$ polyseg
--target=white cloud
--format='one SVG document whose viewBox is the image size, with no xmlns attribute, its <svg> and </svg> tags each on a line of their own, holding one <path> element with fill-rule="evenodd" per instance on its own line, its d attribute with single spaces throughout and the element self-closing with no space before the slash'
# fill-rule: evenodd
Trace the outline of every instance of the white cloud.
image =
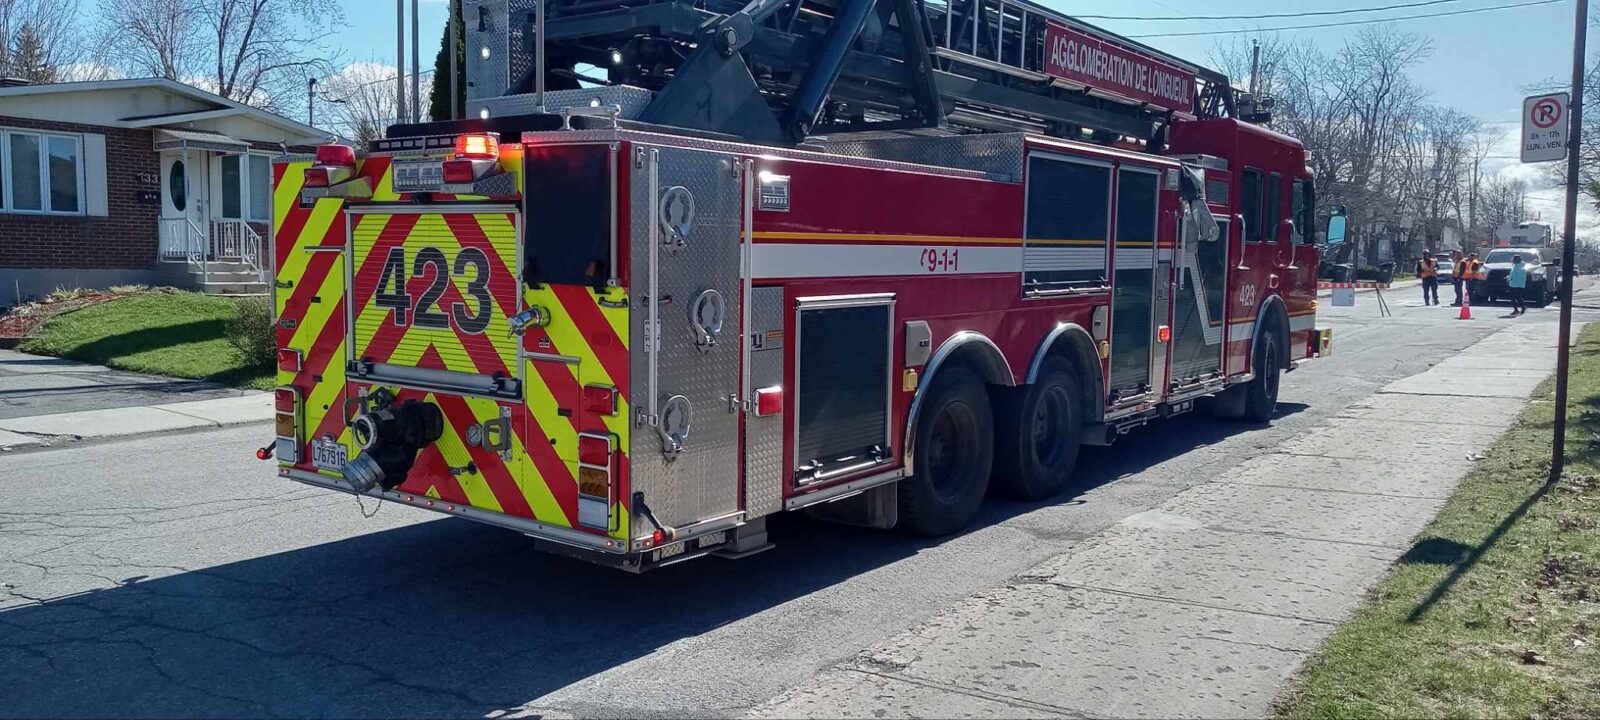
<svg viewBox="0 0 1600 720">
<path fill-rule="evenodd" d="M 60 82 L 74 82 L 122 79 L 127 77 L 125 73 L 119 69 L 109 65 L 93 61 L 73 63 L 61 66 L 58 70 L 58 77 Z"/>
</svg>

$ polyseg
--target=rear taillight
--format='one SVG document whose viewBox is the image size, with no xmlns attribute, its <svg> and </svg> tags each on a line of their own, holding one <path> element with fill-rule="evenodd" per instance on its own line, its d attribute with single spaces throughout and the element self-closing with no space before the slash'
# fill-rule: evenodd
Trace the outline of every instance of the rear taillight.
<svg viewBox="0 0 1600 720">
<path fill-rule="evenodd" d="M 276 454 L 281 462 L 293 464 L 301 461 L 302 449 L 301 404 L 299 391 L 293 387 L 279 387 L 274 390 L 274 422 L 276 438 Z"/>
<path fill-rule="evenodd" d="M 618 414 L 618 394 L 615 387 L 600 385 L 586 385 L 582 391 L 582 400 L 583 410 L 586 414 L 609 416 L 614 416 Z"/>
<path fill-rule="evenodd" d="M 304 181 L 303 183 L 305 187 L 328 187 L 331 183 L 330 173 L 328 168 L 322 167 L 312 167 L 304 170 Z"/>
<path fill-rule="evenodd" d="M 303 359 L 303 354 L 300 350 L 291 348 L 280 348 L 277 352 L 277 364 L 280 371 L 292 373 L 297 373 L 301 370 Z"/>
<path fill-rule="evenodd" d="M 610 525 L 610 506 L 612 493 L 613 442 L 610 434 L 580 433 L 578 437 L 578 521 L 581 526 L 597 529 L 608 529 Z"/>
<path fill-rule="evenodd" d="M 611 440 L 609 435 L 583 433 L 578 436 L 578 453 L 580 466 L 594 467 L 608 470 L 610 466 L 611 446 Z"/>
<path fill-rule="evenodd" d="M 442 179 L 444 183 L 471 183 L 476 179 L 477 169 L 473 161 L 466 159 L 446 160 L 442 167 Z"/>
<path fill-rule="evenodd" d="M 327 188 L 350 179 L 356 170 L 357 158 L 354 148 L 347 145 L 320 145 L 315 152 L 314 165 L 304 171 L 304 186 L 311 188 Z"/>
</svg>

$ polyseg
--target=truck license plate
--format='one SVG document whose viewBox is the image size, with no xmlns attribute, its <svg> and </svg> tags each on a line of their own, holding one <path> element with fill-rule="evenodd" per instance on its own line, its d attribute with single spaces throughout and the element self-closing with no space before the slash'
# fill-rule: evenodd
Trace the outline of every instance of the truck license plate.
<svg viewBox="0 0 1600 720">
<path fill-rule="evenodd" d="M 315 439 L 312 444 L 312 459 L 314 466 L 320 469 L 342 473 L 347 459 L 347 451 L 346 447 L 329 437 Z"/>
</svg>

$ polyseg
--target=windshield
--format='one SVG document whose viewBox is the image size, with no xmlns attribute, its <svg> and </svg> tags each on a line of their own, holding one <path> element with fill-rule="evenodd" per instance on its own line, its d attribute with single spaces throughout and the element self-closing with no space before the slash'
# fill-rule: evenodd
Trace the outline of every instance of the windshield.
<svg viewBox="0 0 1600 720">
<path fill-rule="evenodd" d="M 1529 249 L 1498 249 L 1490 252 L 1484 262 L 1488 264 L 1511 264 L 1514 257 L 1520 255 L 1524 263 L 1534 265 L 1541 264 L 1537 251 Z"/>
</svg>

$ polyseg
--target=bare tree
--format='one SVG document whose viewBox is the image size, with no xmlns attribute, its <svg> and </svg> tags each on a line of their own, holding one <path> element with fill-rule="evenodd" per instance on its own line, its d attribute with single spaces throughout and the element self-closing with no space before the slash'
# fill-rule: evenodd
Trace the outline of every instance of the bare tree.
<svg viewBox="0 0 1600 720">
<path fill-rule="evenodd" d="M 0 76 L 21 78 L 34 83 L 58 82 L 61 68 L 76 61 L 82 47 L 77 25 L 78 0 L 0 0 Z"/>
<path fill-rule="evenodd" d="M 389 124 L 395 122 L 397 109 L 394 88 L 396 70 L 395 66 L 373 61 L 352 63 L 319 81 L 319 90 L 333 120 L 334 129 L 345 137 L 363 144 L 382 135 Z M 419 93 L 426 95 L 431 91 L 431 74 L 423 77 Z"/>
<path fill-rule="evenodd" d="M 198 39 L 198 20 L 191 0 L 101 0 L 100 42 L 107 60 L 132 75 L 178 80 L 192 75 L 198 70 L 200 46 Z"/>
<path fill-rule="evenodd" d="M 109 60 L 136 75 L 152 75 L 188 82 L 234 100 L 269 109 L 290 111 L 303 107 L 298 94 L 307 79 L 321 75 L 338 55 L 326 43 L 344 18 L 335 4 L 310 0 L 101 0 L 103 21 L 100 30 Z"/>
</svg>

